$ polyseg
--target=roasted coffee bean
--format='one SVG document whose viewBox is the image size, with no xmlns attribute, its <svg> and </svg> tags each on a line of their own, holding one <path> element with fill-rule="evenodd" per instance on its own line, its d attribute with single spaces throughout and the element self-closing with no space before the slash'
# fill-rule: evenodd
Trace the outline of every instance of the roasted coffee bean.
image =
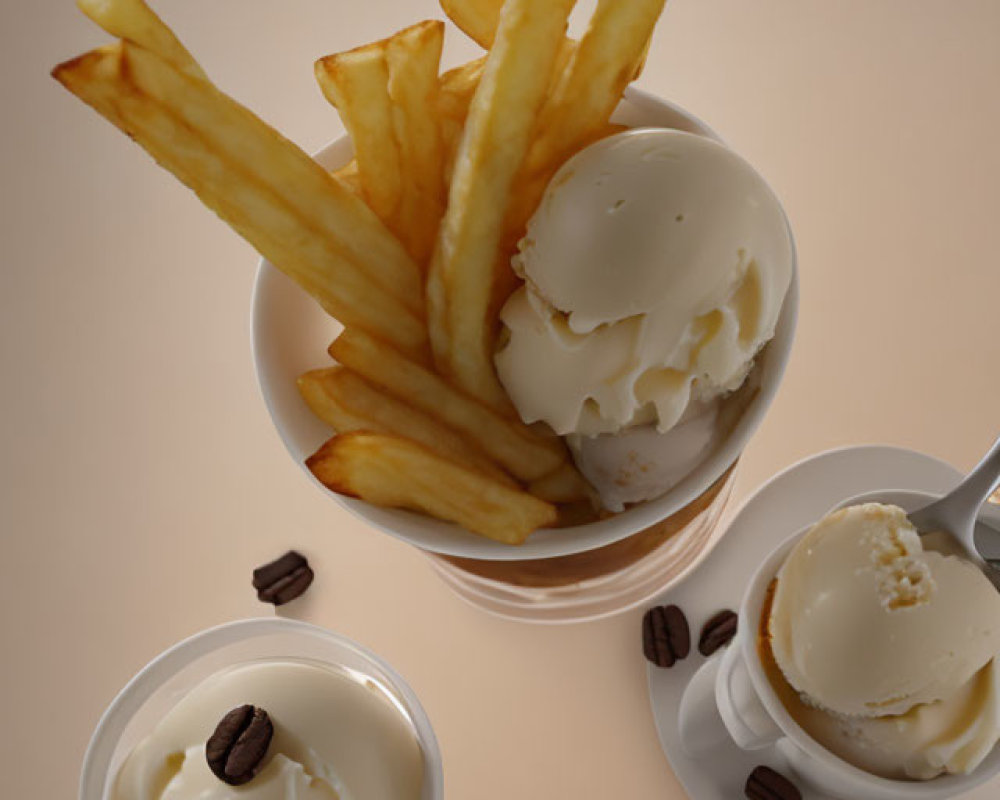
<svg viewBox="0 0 1000 800">
<path fill-rule="evenodd" d="M 271 603 L 277 606 L 288 602 L 303 594 L 313 581 L 314 574 L 305 557 L 295 551 L 289 551 L 278 559 L 255 569 L 253 573 L 253 585 L 257 592 L 258 600 Z"/>
<path fill-rule="evenodd" d="M 687 620 L 681 609 L 674 605 L 653 607 L 647 611 L 643 619 L 643 650 L 647 659 L 658 666 L 664 668 L 672 667 L 677 660 L 685 659 L 690 651 L 690 632 Z"/>
<path fill-rule="evenodd" d="M 764 765 L 755 768 L 746 781 L 745 791 L 746 797 L 750 800 L 802 800 L 801 794 L 797 787 L 783 775 Z"/>
<path fill-rule="evenodd" d="M 728 644 L 736 634 L 738 623 L 738 615 L 733 611 L 726 609 L 718 613 L 706 622 L 702 629 L 699 641 L 698 650 L 704 656 L 710 656 L 720 648 Z"/>
<path fill-rule="evenodd" d="M 273 726 L 266 712 L 251 705 L 243 705 L 228 712 L 219 723 L 206 745 L 206 758 L 210 769 L 219 779 L 230 785 L 241 785 L 251 780 L 261 768 L 273 734 Z"/>
</svg>

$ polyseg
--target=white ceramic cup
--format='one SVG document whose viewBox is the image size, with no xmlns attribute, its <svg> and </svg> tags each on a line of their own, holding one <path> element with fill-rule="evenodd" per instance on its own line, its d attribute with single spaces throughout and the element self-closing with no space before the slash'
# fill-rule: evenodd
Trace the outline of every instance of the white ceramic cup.
<svg viewBox="0 0 1000 800">
<path fill-rule="evenodd" d="M 590 550 L 627 538 L 674 514 L 703 494 L 736 461 L 763 418 L 778 389 L 790 353 L 798 310 L 798 280 L 793 247 L 793 276 L 773 338 L 755 366 L 761 387 L 732 431 L 683 481 L 659 498 L 635 506 L 613 517 L 571 528 L 537 531 L 521 546 L 513 547 L 470 534 L 456 525 L 406 511 L 381 507 L 330 492 L 303 465 L 332 432 L 310 412 L 298 392 L 295 381 L 302 372 L 331 364 L 325 350 L 341 329 L 307 294 L 266 260 L 260 262 L 254 289 L 252 313 L 252 347 L 259 386 L 275 426 L 291 456 L 320 490 L 375 528 L 429 552 L 475 559 L 512 561 L 557 557 Z M 612 120 L 630 127 L 659 127 L 679 129 L 720 140 L 710 128 L 689 113 L 668 102 L 629 87 Z M 316 155 L 317 161 L 330 170 L 349 162 L 353 151 L 349 137 L 341 137 Z"/>
<path fill-rule="evenodd" d="M 442 800 L 444 794 L 442 760 L 438 744 L 429 720 L 413 691 L 398 673 L 378 656 L 347 638 L 315 625 L 283 618 L 258 618 L 228 623 L 196 634 L 171 647 L 145 666 L 120 692 L 105 711 L 94 732 L 84 758 L 79 790 L 79 800 L 109 800 L 121 764 L 133 749 L 190 690 L 220 670 L 240 663 L 267 658 L 303 658 L 354 671 L 368 677 L 390 695 L 411 723 L 424 757 L 423 800 Z"/>
<path fill-rule="evenodd" d="M 734 642 L 720 655 L 707 662 L 692 679 L 681 700 L 679 720 L 682 745 L 688 754 L 695 757 L 709 754 L 726 735 L 740 748 L 749 752 L 776 746 L 797 779 L 826 795 L 847 800 L 947 800 L 979 786 L 1000 773 L 1000 747 L 996 747 L 971 775 L 943 775 L 927 781 L 892 780 L 870 774 L 836 756 L 809 736 L 790 715 L 768 679 L 758 650 L 758 633 L 767 590 L 793 546 L 808 531 L 808 527 L 785 540 L 762 563 L 750 581 L 739 610 L 740 625 Z M 873 501 L 896 504 L 909 511 L 929 503 L 937 497 L 919 491 L 875 491 L 843 501 L 837 508 Z M 995 518 L 995 509 L 985 509 L 980 518 Z"/>
</svg>

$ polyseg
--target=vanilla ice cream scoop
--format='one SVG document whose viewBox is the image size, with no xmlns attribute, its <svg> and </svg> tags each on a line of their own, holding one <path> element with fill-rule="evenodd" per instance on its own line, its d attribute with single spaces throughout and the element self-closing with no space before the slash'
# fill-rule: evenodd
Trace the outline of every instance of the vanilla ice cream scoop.
<svg viewBox="0 0 1000 800">
<path fill-rule="evenodd" d="M 213 675 L 190 691 L 129 754 L 119 772 L 112 798 L 122 800 L 418 800 L 422 796 L 423 754 L 411 725 L 382 689 L 374 683 L 317 663 L 295 660 L 277 660 L 245 663 Z M 221 718 L 230 710 L 246 703 L 265 709 L 274 725 L 274 734 L 259 773 L 241 786 L 230 786 L 216 777 L 208 767 L 204 745 Z"/>
<path fill-rule="evenodd" d="M 610 511 L 621 512 L 627 505 L 654 498 L 679 483 L 700 464 L 721 433 L 718 403 L 692 403 L 677 424 L 665 433 L 658 432 L 654 424 L 633 425 L 618 433 L 593 436 L 570 435 L 566 440 L 578 468 L 598 493 L 603 506 Z"/>
<path fill-rule="evenodd" d="M 875 717 L 848 717 L 832 714 L 794 701 L 789 709 L 797 721 L 810 736 L 848 762 L 875 775 L 896 780 L 910 779 L 928 780 L 944 773 L 968 774 L 975 770 L 990 753 L 1000 738 L 1000 661 L 994 658 L 960 689 L 942 701 L 917 705 L 904 715 Z"/>
<path fill-rule="evenodd" d="M 768 625 L 770 644 L 777 664 L 787 681 L 807 702 L 842 716 L 877 717 L 904 714 L 916 706 L 951 698 L 1000 652 L 1000 594 L 977 566 L 961 558 L 924 549 L 922 539 L 899 507 L 870 503 L 834 511 L 811 528 L 795 546 L 778 573 Z"/>
<path fill-rule="evenodd" d="M 600 140 L 569 159 L 553 177 L 520 245 L 513 265 L 527 283 L 511 296 L 500 315 L 509 335 L 495 357 L 498 373 L 521 417 L 527 422 L 546 421 L 559 435 L 616 433 L 629 426 L 651 423 L 662 434 L 679 421 L 693 397 L 704 402 L 740 387 L 760 349 L 772 336 L 792 277 L 793 251 L 789 229 L 779 203 L 765 182 L 744 160 L 722 145 L 697 135 L 666 129 L 637 129 Z"/>
</svg>

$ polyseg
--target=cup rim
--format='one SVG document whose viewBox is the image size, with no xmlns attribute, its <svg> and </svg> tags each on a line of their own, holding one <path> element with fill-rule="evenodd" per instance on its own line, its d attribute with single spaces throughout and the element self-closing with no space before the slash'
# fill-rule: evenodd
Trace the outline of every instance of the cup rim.
<svg viewBox="0 0 1000 800">
<path fill-rule="evenodd" d="M 758 698 L 781 732 L 794 746 L 825 767 L 839 771 L 844 778 L 862 782 L 872 789 L 880 792 L 880 798 L 892 792 L 905 793 L 909 797 L 938 800 L 982 785 L 1000 773 L 1000 757 L 987 769 L 978 768 L 969 774 L 946 773 L 925 781 L 884 778 L 853 765 L 819 743 L 803 729 L 785 707 L 764 672 L 757 646 L 757 638 L 764 595 L 791 549 L 811 528 L 811 524 L 788 536 L 764 558 L 748 584 L 740 604 L 739 615 L 742 621 L 737 634 L 741 655 Z M 886 494 L 892 493 L 930 495 L 924 491 L 900 490 L 882 490 Z M 840 509 L 849 498 L 845 498 L 830 510 Z"/>
<path fill-rule="evenodd" d="M 308 448 L 298 444 L 290 422 L 293 416 L 310 413 L 303 402 L 295 415 L 286 414 L 279 406 L 267 346 L 269 323 L 267 306 L 276 280 L 284 277 L 265 259 L 260 259 L 254 283 L 251 308 L 251 347 L 258 387 L 273 424 L 287 451 L 316 487 L 356 517 L 386 534 L 429 552 L 482 560 L 512 561 L 558 557 L 595 549 L 627 538 L 659 522 L 693 502 L 733 465 L 766 415 L 781 384 L 789 360 L 797 326 L 799 291 L 797 250 L 791 225 L 778 196 L 753 165 L 749 165 L 779 202 L 789 239 L 792 275 L 773 337 L 766 349 L 767 378 L 730 432 L 707 458 L 664 495 L 639 504 L 609 518 L 571 527 L 536 531 L 524 544 L 512 547 L 460 530 L 456 524 L 419 517 L 413 512 L 377 507 L 357 498 L 341 496 L 324 487 L 305 466 L 303 454 Z M 674 103 L 630 86 L 625 92 L 619 109 L 650 117 L 658 113 L 672 113 L 690 131 L 722 143 L 722 139 L 702 121 Z M 315 159 L 330 169 L 332 153 L 349 154 L 350 142 L 346 134 L 315 153 Z M 635 127 L 666 127 L 642 123 Z"/>
<path fill-rule="evenodd" d="M 402 676 L 375 652 L 351 639 L 324 627 L 303 621 L 281 617 L 255 617 L 228 622 L 199 631 L 171 645 L 145 664 L 118 692 L 103 712 L 92 734 L 84 755 L 78 789 L 79 800 L 84 800 L 86 790 L 93 781 L 93 773 L 99 766 L 105 776 L 117 743 L 132 717 L 161 686 L 181 669 L 221 647 L 270 633 L 288 633 L 327 640 L 353 652 L 363 660 L 369 662 L 386 677 L 405 705 L 423 753 L 425 765 L 424 792 L 428 794 L 427 800 L 440 800 L 443 796 L 443 771 L 441 751 L 432 724 L 417 695 Z M 166 678 L 155 675 L 162 670 L 169 672 Z M 119 725 L 119 717 L 125 717 Z"/>
</svg>

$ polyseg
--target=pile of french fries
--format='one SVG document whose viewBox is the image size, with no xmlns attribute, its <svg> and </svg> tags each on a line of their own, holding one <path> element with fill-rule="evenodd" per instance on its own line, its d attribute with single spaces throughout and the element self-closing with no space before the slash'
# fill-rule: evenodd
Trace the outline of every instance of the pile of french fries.
<svg viewBox="0 0 1000 800">
<path fill-rule="evenodd" d="M 581 40 L 566 38 L 567 22 L 576 0 L 440 0 L 447 18 L 488 52 L 483 57 L 441 74 L 444 22 L 423 21 L 380 41 L 317 60 L 315 78 L 353 140 L 355 158 L 333 174 L 214 85 L 185 47 L 143 0 L 77 0 L 82 11 L 118 41 L 55 67 L 54 77 L 141 145 L 273 264 L 292 278 L 346 328 L 328 349 L 335 363 L 300 376 L 299 388 L 307 406 L 336 432 L 306 463 L 329 489 L 377 504 L 421 511 L 502 543 L 522 544 L 532 531 L 579 517 L 592 495 L 557 436 L 520 422 L 492 368 L 499 309 L 518 282 L 508 264 L 553 172 L 578 149 L 619 129 L 608 121 L 627 84 L 638 74 L 664 0 L 600 0 Z"/>
</svg>

